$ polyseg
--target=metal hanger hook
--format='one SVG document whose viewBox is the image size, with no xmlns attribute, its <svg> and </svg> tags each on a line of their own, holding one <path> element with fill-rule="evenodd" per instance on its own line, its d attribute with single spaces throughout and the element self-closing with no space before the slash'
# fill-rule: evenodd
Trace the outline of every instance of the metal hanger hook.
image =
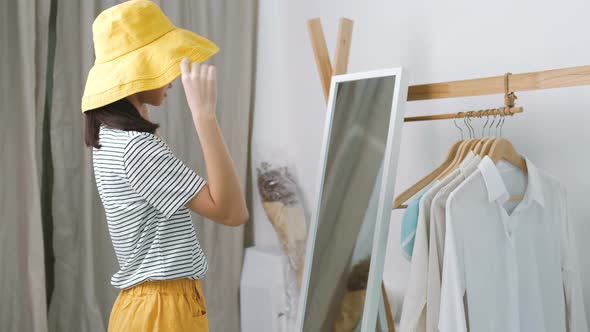
<svg viewBox="0 0 590 332">
<path fill-rule="evenodd" d="M 490 119 L 489 113 L 486 109 L 483 113 L 486 117 L 486 120 L 483 126 L 482 127 L 482 138 L 485 137 L 485 129 Z"/>
<path fill-rule="evenodd" d="M 461 137 L 461 140 L 464 140 L 463 131 L 460 126 L 458 126 L 456 121 L 457 117 L 461 116 L 460 115 L 460 113 L 458 113 L 457 116 L 455 116 L 453 120 L 455 127 L 459 129 Z"/>
<path fill-rule="evenodd" d="M 486 138 L 485 131 L 490 121 L 490 110 L 488 109 L 482 111 L 482 116 L 485 116 L 486 118 L 486 120 L 482 127 L 482 138 Z"/>
<path fill-rule="evenodd" d="M 470 136 L 471 138 L 475 138 L 475 130 L 473 126 L 471 125 L 472 117 L 474 112 L 472 111 L 471 111 L 467 113 L 467 122 L 470 132 Z"/>
<path fill-rule="evenodd" d="M 504 117 L 503 115 L 503 120 L 500 127 L 500 136 L 501 138 L 503 134 L 502 132 L 504 123 L 505 123 L 506 118 L 508 115 L 512 115 L 509 108 L 507 108 L 503 110 Z"/>
<path fill-rule="evenodd" d="M 469 137 L 468 135 L 468 139 L 471 138 L 470 135 L 471 134 L 469 130 L 469 128 L 467 122 L 467 114 L 465 113 L 464 112 L 463 117 L 464 124 L 468 131 Z"/>
<path fill-rule="evenodd" d="M 494 114 L 492 120 L 492 121 L 489 126 L 488 129 L 488 137 L 493 137 L 492 134 L 492 129 L 496 121 L 497 115 L 498 114 Z"/>
<path fill-rule="evenodd" d="M 468 139 L 472 138 L 471 137 L 471 132 L 468 125 L 468 116 L 466 112 L 463 117 L 464 123 L 465 126 L 468 131 Z"/>
<path fill-rule="evenodd" d="M 497 137 L 501 137 L 501 128 L 500 130 L 502 123 L 503 125 L 504 117 L 504 112 L 502 108 L 500 111 L 500 119 L 495 129 L 496 129 L 496 135 Z"/>
</svg>

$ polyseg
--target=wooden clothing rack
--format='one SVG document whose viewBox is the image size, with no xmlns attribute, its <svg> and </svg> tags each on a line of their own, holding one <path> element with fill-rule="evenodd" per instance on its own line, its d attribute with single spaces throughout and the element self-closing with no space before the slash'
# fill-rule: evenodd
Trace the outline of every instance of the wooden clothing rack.
<svg viewBox="0 0 590 332">
<path fill-rule="evenodd" d="M 450 98 L 496 94 L 505 93 L 504 76 L 496 76 L 492 77 L 437 83 L 409 86 L 408 95 L 408 101 L 413 101 Z M 529 91 L 556 88 L 590 85 L 590 66 L 581 66 L 566 68 L 518 74 L 510 75 L 510 87 L 512 92 Z"/>
<path fill-rule="evenodd" d="M 329 96 L 330 84 L 332 75 L 337 75 L 346 73 L 352 34 L 353 21 L 345 18 L 340 18 L 340 27 L 338 33 L 334 65 L 331 64 L 320 20 L 320 18 L 308 20 L 308 29 L 326 102 Z M 506 75 L 490 77 L 408 86 L 408 101 L 414 101 L 488 95 L 506 93 Z M 510 75 L 510 92 L 529 91 L 556 88 L 590 85 L 590 65 Z M 405 122 L 450 119 L 458 116 L 446 115 L 437 115 L 405 118 Z"/>
<path fill-rule="evenodd" d="M 499 76 L 453 81 L 409 86 L 407 101 L 414 101 L 500 94 L 505 93 L 505 106 L 499 108 L 469 112 L 465 112 L 407 117 L 403 121 L 408 122 L 426 121 L 495 115 L 512 115 L 523 112 L 522 107 L 514 107 L 515 92 L 590 85 L 590 65 L 517 74 L 509 73 Z M 346 65 L 349 56 L 350 42 L 352 35 L 352 21 L 343 17 L 340 21 L 340 28 L 338 34 L 335 62 L 336 66 L 332 69 L 320 20 L 316 18 L 308 21 L 308 29 L 326 101 L 329 94 L 331 75 L 342 74 L 346 71 Z M 405 205 L 394 204 L 394 208 L 405 208 Z"/>
<path fill-rule="evenodd" d="M 505 106 L 496 109 L 444 114 L 406 117 L 404 122 L 426 121 L 495 115 L 511 115 L 524 112 L 521 107 L 514 107 L 515 92 L 590 85 L 590 66 L 582 66 L 517 74 L 513 75 L 509 73 L 499 76 L 409 86 L 407 101 L 414 101 L 500 94 L 505 93 Z M 333 75 L 345 74 L 347 70 L 352 35 L 353 21 L 345 18 L 340 18 L 333 66 L 331 62 L 319 17 L 307 21 L 308 30 L 326 102 L 329 96 L 331 80 Z M 387 319 L 390 331 L 395 331 L 390 313 L 388 301 L 383 286 L 382 288 L 388 315 Z"/>
</svg>

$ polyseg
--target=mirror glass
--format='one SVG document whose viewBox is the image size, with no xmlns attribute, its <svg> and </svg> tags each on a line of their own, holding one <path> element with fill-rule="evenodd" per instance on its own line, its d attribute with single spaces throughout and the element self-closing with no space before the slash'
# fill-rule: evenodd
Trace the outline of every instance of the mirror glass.
<svg viewBox="0 0 590 332">
<path fill-rule="evenodd" d="M 360 331 L 375 227 L 378 216 L 378 203 L 381 196 L 382 180 L 396 78 L 393 75 L 340 82 L 336 83 L 332 98 L 332 112 L 329 116 L 324 144 L 322 184 L 308 242 L 314 242 L 307 250 L 313 250 L 311 266 L 306 261 L 307 292 L 302 292 L 302 296 L 306 296 L 304 308 L 298 315 L 303 315 L 303 331 Z M 377 324 L 379 330 L 388 331 L 383 309 Z M 386 204 L 385 208 L 390 208 L 390 204 Z"/>
</svg>

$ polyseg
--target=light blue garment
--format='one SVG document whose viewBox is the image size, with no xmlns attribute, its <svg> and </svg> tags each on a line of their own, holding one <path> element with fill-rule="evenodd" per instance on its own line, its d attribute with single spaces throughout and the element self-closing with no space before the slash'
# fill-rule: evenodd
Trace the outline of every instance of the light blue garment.
<svg viewBox="0 0 590 332">
<path fill-rule="evenodd" d="M 402 253 L 405 258 L 410 262 L 413 252 L 414 244 L 418 218 L 419 212 L 419 203 L 424 194 L 427 192 L 430 187 L 430 184 L 420 192 L 408 205 L 402 220 L 401 227 L 401 243 Z"/>
</svg>

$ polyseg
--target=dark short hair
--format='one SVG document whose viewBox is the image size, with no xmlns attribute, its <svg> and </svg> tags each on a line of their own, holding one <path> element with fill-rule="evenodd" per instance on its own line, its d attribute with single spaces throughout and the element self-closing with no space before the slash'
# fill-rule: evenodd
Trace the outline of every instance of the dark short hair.
<svg viewBox="0 0 590 332">
<path fill-rule="evenodd" d="M 142 117 L 138 110 L 125 98 L 120 100 L 93 110 L 89 110 L 84 113 L 85 117 L 85 130 L 84 137 L 86 146 L 99 149 L 101 146 L 99 143 L 99 136 L 100 126 L 104 125 L 111 128 L 129 131 L 147 132 L 153 134 L 160 126 Z"/>
</svg>

